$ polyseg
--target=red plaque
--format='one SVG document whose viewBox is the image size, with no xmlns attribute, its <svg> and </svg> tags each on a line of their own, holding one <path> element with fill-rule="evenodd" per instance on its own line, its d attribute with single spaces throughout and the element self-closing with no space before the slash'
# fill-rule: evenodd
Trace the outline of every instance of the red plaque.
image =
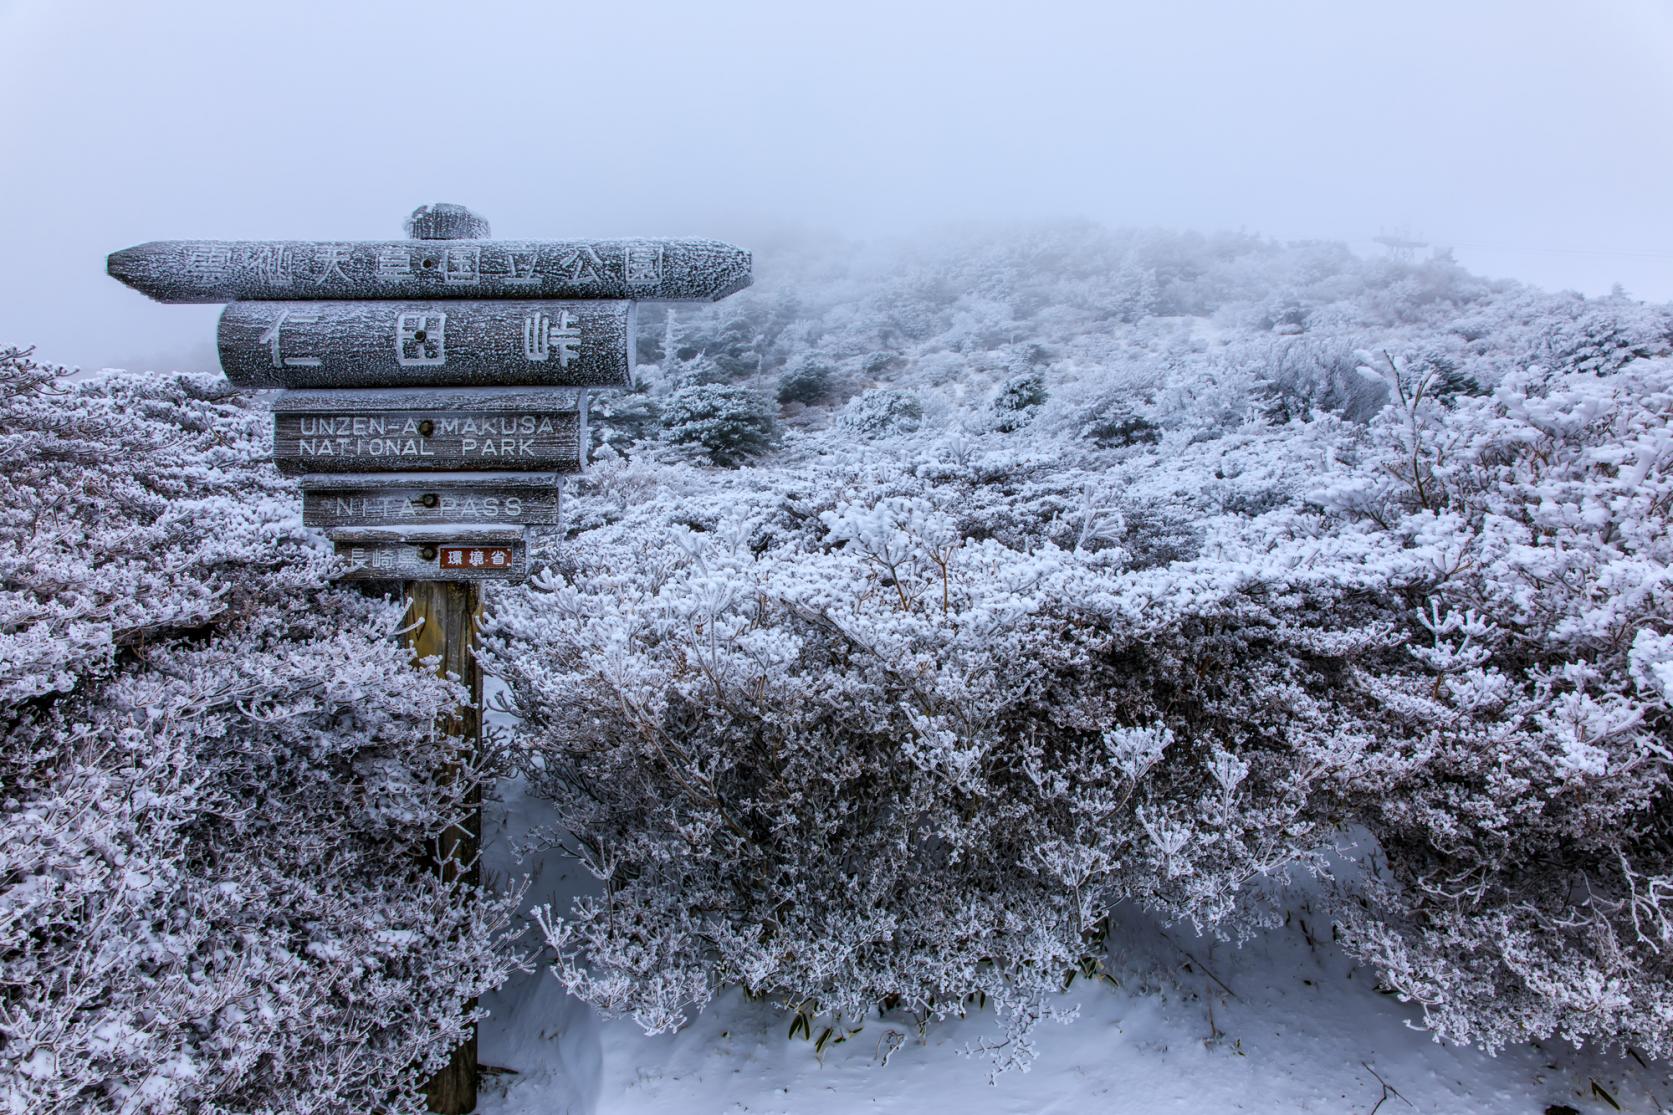
<svg viewBox="0 0 1673 1115">
<path fill-rule="evenodd" d="M 438 561 L 441 568 L 462 570 L 471 569 L 502 570 L 510 569 L 513 564 L 513 552 L 510 547 L 490 546 L 443 546 L 438 548 Z"/>
</svg>

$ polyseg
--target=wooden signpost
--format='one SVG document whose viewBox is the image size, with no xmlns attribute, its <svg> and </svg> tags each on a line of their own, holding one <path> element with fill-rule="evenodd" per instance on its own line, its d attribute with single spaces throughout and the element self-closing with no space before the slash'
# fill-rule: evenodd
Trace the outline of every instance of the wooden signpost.
<svg viewBox="0 0 1673 1115">
<path fill-rule="evenodd" d="M 466 685 L 471 700 L 448 717 L 447 731 L 461 739 L 460 761 L 442 777 L 460 778 L 479 750 L 482 677 L 473 651 L 484 582 L 519 582 L 529 573 L 526 528 L 558 525 L 562 476 L 585 471 L 588 391 L 632 386 L 634 371 L 634 303 L 644 300 L 717 300 L 750 285 L 751 254 L 719 241 L 691 239 L 497 241 L 485 220 L 459 205 L 439 204 L 416 210 L 405 224 L 409 239 L 348 242 L 159 241 L 114 252 L 108 259 L 108 274 L 162 303 L 228 302 L 217 331 L 220 360 L 229 381 L 247 388 L 284 388 L 274 403 L 274 459 L 280 471 L 300 477 L 304 524 L 324 528 L 347 565 L 345 579 L 404 583 L 408 637 L 415 654 Z M 426 1087 L 431 1111 L 461 1113 L 475 1109 L 477 1085 L 475 1031 Z M 479 881 L 480 804 L 467 819 L 438 835 L 432 855 L 442 878 Z"/>
</svg>

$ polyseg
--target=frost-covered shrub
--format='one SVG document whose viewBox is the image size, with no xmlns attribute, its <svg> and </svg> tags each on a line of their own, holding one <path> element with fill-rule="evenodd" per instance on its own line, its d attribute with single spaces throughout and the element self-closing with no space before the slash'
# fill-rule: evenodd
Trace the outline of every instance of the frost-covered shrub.
<svg viewBox="0 0 1673 1115">
<path fill-rule="evenodd" d="M 466 782 L 438 783 L 430 775 L 457 757 L 434 723 L 457 694 L 448 684 L 414 669 L 390 636 L 400 617 L 386 604 L 330 587 L 332 561 L 298 527 L 295 491 L 266 464 L 266 413 L 208 377 L 127 377 L 61 385 L 13 349 L 0 359 L 0 691 L 0 1109 L 9 1112 L 261 1112 L 422 1111 L 413 1088 L 462 1038 L 462 1003 L 503 978 L 506 963 L 492 947 L 507 904 L 482 904 L 431 877 L 422 848 L 457 813 Z"/>
<path fill-rule="evenodd" d="M 1159 442 L 1161 434 L 1157 426 L 1138 412 L 1125 392 L 1117 392 L 1098 399 L 1085 412 L 1079 428 L 1079 435 L 1104 448 L 1123 448 Z"/>
<path fill-rule="evenodd" d="M 1124 900 L 1221 930 L 1249 922 L 1256 885 L 1329 844 L 1342 824 L 1365 824 L 1387 869 L 1350 898 L 1342 921 L 1349 947 L 1423 1007 L 1439 1033 L 1492 1045 L 1551 1033 L 1669 1050 L 1667 687 L 1673 680 L 1673 621 L 1666 599 L 1673 372 L 1664 364 L 1631 363 L 1613 375 L 1513 376 L 1488 396 L 1451 393 L 1444 365 L 1386 364 L 1393 407 L 1369 427 L 1328 417 L 1276 427 L 1262 420 L 1125 458 L 1112 479 L 1064 464 L 1072 441 L 1006 455 L 963 444 L 756 482 L 753 492 L 645 491 L 633 514 L 579 537 L 531 597 L 506 608 L 490 651 L 528 718 L 531 769 L 605 887 L 603 898 L 546 917 L 560 979 L 587 999 L 665 1029 L 732 983 L 806 1012 L 851 1017 L 881 1002 L 936 1017 L 979 990 L 1023 1027 L 1067 968 L 1096 950 L 1104 912 Z"/>
<path fill-rule="evenodd" d="M 867 354 L 861 364 L 861 371 L 868 377 L 886 376 L 903 368 L 907 362 L 900 353 L 891 351 L 878 351 Z"/>
<path fill-rule="evenodd" d="M 1302 338 L 1271 343 L 1253 357 L 1259 372 L 1259 395 L 1264 413 L 1274 421 L 1283 422 L 1328 412 L 1356 422 L 1367 422 L 1386 405 L 1389 390 L 1379 378 L 1360 373 L 1364 355 L 1343 344 L 1324 345 Z"/>
<path fill-rule="evenodd" d="M 887 388 L 877 388 L 865 392 L 850 400 L 839 415 L 838 425 L 844 430 L 862 437 L 873 437 L 914 431 L 921 425 L 924 413 L 921 401 L 911 392 Z"/>
<path fill-rule="evenodd" d="M 1438 1033 L 1491 1047 L 1551 1035 L 1673 1055 L 1673 721 L 1668 714 L 1673 673 L 1673 363 L 1640 361 L 1611 374 L 1533 372 L 1508 379 L 1490 395 L 1434 402 L 1422 377 L 1389 371 L 1399 402 L 1376 424 L 1378 451 L 1356 481 L 1336 486 L 1328 499 L 1389 543 L 1388 578 L 1407 605 L 1395 619 L 1406 645 L 1398 657 L 1358 676 L 1356 686 L 1382 710 L 1368 779 L 1360 785 L 1359 813 L 1379 841 L 1389 876 L 1346 912 L 1349 946 L 1422 1008 Z"/>
<path fill-rule="evenodd" d="M 999 385 L 990 404 L 993 428 L 1002 433 L 1013 432 L 1026 426 L 1048 397 L 1043 375 L 1035 370 L 1008 378 Z"/>
<path fill-rule="evenodd" d="M 569 846 L 603 882 L 603 895 L 544 918 L 559 978 L 578 995 L 660 1031 L 676 1026 L 724 985 L 738 984 L 805 1013 L 852 1019 L 883 1004 L 938 1018 L 981 991 L 1015 1026 L 1001 1059 L 1026 1059 L 1026 1026 L 1073 967 L 1096 950 L 1111 906 L 1124 900 L 1222 931 L 1258 920 L 1262 887 L 1328 837 L 1332 788 L 1348 774 L 1359 728 L 1330 698 L 1353 656 L 1383 645 L 1381 628 L 1357 629 L 1360 588 L 1312 572 L 1313 541 L 1279 527 L 1234 559 L 1127 572 L 1100 547 L 972 539 L 957 527 L 963 488 L 888 475 L 806 474 L 784 489 L 729 490 L 723 502 L 659 495 L 629 518 L 572 540 L 528 597 L 503 602 L 484 654 L 523 715 L 531 778 L 559 807 Z M 702 532 L 670 522 L 703 519 Z"/>
<path fill-rule="evenodd" d="M 776 396 L 780 403 L 799 403 L 805 405 L 814 405 L 828 400 L 833 392 L 833 377 L 831 369 L 827 364 L 811 361 L 805 361 L 785 372 L 778 381 Z"/>
<path fill-rule="evenodd" d="M 1157 312 L 1163 302 L 1156 271 L 1130 262 L 1116 274 L 1109 310 L 1117 320 L 1127 323 L 1136 322 Z"/>
<path fill-rule="evenodd" d="M 1571 295 L 1543 315 L 1534 360 L 1555 370 L 1572 370 L 1607 374 L 1618 370 L 1631 361 L 1668 353 L 1673 343 L 1673 314 L 1664 306 L 1647 306 L 1621 297 L 1587 301 Z"/>
<path fill-rule="evenodd" d="M 697 384 L 680 388 L 669 395 L 663 404 L 660 418 L 664 440 L 670 444 L 689 446 L 701 452 L 711 463 L 724 467 L 736 467 L 766 451 L 772 443 L 776 430 L 769 402 L 759 392 L 743 387 L 718 384 Z"/>
<path fill-rule="evenodd" d="M 616 448 L 629 449 L 648 439 L 653 439 L 660 426 L 661 410 L 655 397 L 642 387 L 631 391 L 602 391 L 594 393 L 588 402 L 588 423 L 598 430 L 597 444 Z"/>
</svg>

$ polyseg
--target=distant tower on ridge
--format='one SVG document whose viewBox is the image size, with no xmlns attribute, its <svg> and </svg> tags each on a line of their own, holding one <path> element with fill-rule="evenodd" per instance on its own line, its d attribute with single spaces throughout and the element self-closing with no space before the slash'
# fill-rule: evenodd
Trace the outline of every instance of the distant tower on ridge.
<svg viewBox="0 0 1673 1115">
<path fill-rule="evenodd" d="M 1422 240 L 1407 226 L 1400 226 L 1390 232 L 1380 229 L 1373 241 L 1384 246 L 1387 250 L 1390 258 L 1403 262 L 1412 262 L 1420 250 L 1429 246 L 1427 241 Z"/>
</svg>

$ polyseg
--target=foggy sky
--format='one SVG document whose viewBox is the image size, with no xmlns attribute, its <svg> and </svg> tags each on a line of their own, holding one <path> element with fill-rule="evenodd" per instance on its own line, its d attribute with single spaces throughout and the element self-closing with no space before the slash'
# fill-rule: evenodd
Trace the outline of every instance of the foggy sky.
<svg viewBox="0 0 1673 1115">
<path fill-rule="evenodd" d="M 946 222 L 1089 217 L 1112 225 L 1245 230 L 1282 239 L 1339 238 L 1368 253 L 1377 232 L 1407 226 L 1475 270 L 1596 295 L 1618 280 L 1637 298 L 1673 300 L 1673 6 L 1663 0 L 1448 2 L 1064 2 L 733 0 L 453 3 L 0 0 L 0 203 L 10 225 L 0 273 L 0 344 L 35 343 L 42 357 L 75 365 L 211 369 L 214 308 L 157 305 L 104 276 L 107 252 L 161 238 L 387 238 L 420 202 L 461 201 L 489 217 L 497 236 L 703 235 L 748 245 L 798 226 L 860 238 L 926 231 Z"/>
</svg>

